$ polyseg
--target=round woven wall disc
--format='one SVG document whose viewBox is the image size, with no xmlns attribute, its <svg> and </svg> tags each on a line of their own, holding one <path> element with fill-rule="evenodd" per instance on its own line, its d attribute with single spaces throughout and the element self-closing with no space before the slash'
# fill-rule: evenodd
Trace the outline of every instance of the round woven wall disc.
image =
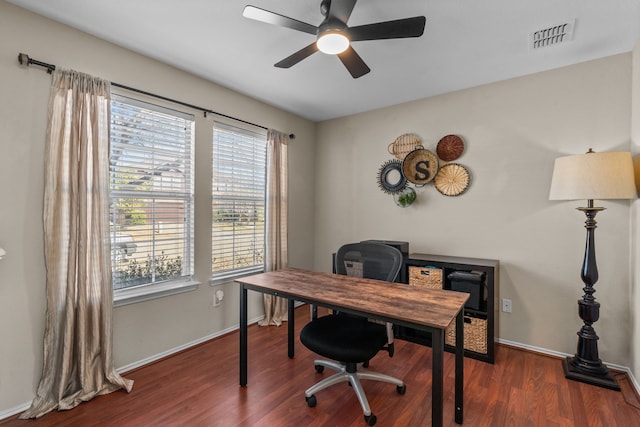
<svg viewBox="0 0 640 427">
<path fill-rule="evenodd" d="M 435 178 L 434 185 L 439 192 L 447 196 L 457 196 L 463 193 L 467 189 L 470 182 L 470 178 L 468 170 L 462 165 L 455 163 L 451 163 L 441 167 L 436 177 Z"/>
<path fill-rule="evenodd" d="M 378 184 L 381 190 L 389 194 L 394 194 L 403 190 L 407 185 L 407 181 L 402 172 L 402 163 L 398 160 L 389 160 L 381 166 L 378 172 Z"/>
<path fill-rule="evenodd" d="M 461 138 L 456 135 L 448 135 L 440 139 L 438 143 L 436 148 L 436 152 L 439 158 L 444 161 L 451 161 L 455 160 L 460 157 L 464 150 L 464 143 Z"/>
<path fill-rule="evenodd" d="M 389 144 L 388 149 L 389 153 L 398 159 L 403 160 L 406 155 L 413 150 L 420 146 L 420 140 L 418 136 L 412 133 L 407 133 L 399 136 L 391 143 Z"/>
<path fill-rule="evenodd" d="M 412 151 L 406 155 L 402 163 L 402 170 L 403 174 L 409 182 L 418 185 L 424 185 L 432 181 L 435 177 L 438 170 L 438 157 L 431 151 L 423 148 L 419 148 Z"/>
</svg>

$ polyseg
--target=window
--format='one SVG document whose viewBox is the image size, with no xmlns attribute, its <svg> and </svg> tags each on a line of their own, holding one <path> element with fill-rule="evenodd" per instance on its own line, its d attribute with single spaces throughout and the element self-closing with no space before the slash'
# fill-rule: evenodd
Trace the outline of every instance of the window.
<svg viewBox="0 0 640 427">
<path fill-rule="evenodd" d="M 262 271 L 264 267 L 264 246 L 266 142 L 266 133 L 255 132 L 215 122 L 214 124 L 213 141 L 212 223 L 212 278 L 214 282 L 220 282 L 244 275 Z"/>
<path fill-rule="evenodd" d="M 110 211 L 111 255 L 114 291 L 116 298 L 124 291 L 143 288 L 157 290 L 157 286 L 181 279 L 189 280 L 193 272 L 194 247 L 193 240 L 194 209 L 193 162 L 194 119 L 192 115 L 168 109 L 137 100 L 114 95 L 111 102 L 110 169 Z"/>
</svg>

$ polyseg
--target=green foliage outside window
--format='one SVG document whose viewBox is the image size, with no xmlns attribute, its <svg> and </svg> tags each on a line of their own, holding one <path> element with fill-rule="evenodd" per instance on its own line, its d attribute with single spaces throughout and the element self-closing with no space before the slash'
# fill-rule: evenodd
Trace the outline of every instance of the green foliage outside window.
<svg viewBox="0 0 640 427">
<path fill-rule="evenodd" d="M 168 256 L 163 252 L 153 260 L 149 254 L 143 262 L 136 259 L 129 259 L 115 270 L 115 279 L 114 288 L 116 289 L 177 278 L 182 275 L 182 257 L 178 256 L 173 259 Z"/>
<path fill-rule="evenodd" d="M 143 225 L 146 223 L 147 215 L 145 211 L 141 208 L 142 202 L 135 199 L 131 199 L 119 198 L 118 203 L 117 210 L 124 215 L 124 219 L 127 225 Z"/>
</svg>

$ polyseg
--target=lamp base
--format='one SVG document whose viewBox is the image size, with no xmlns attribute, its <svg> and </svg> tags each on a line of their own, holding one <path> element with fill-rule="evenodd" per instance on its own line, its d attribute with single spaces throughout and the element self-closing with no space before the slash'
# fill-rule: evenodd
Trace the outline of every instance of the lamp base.
<svg viewBox="0 0 640 427">
<path fill-rule="evenodd" d="M 607 367 L 599 361 L 593 366 L 589 366 L 586 368 L 581 367 L 579 362 L 575 356 L 573 357 L 566 357 L 563 361 L 563 366 L 566 378 L 618 391 L 621 390 L 615 379 Z"/>
</svg>

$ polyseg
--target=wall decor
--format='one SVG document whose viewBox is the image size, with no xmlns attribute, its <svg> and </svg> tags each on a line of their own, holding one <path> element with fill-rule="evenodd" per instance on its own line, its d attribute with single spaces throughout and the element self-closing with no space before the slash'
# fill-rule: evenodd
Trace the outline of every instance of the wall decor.
<svg viewBox="0 0 640 427">
<path fill-rule="evenodd" d="M 403 174 L 408 181 L 419 186 L 424 186 L 434 179 L 438 170 L 438 158 L 432 151 L 425 149 L 421 146 L 407 154 L 402 163 L 402 170 Z"/>
<path fill-rule="evenodd" d="M 464 143 L 460 137 L 456 135 L 447 135 L 439 140 L 436 148 L 436 152 L 439 158 L 444 161 L 448 162 L 456 160 L 460 157 L 464 150 Z"/>
<path fill-rule="evenodd" d="M 457 196 L 463 194 L 467 189 L 470 183 L 470 173 L 466 167 L 453 161 L 458 159 L 463 153 L 466 145 L 460 136 L 453 134 L 448 134 L 440 138 L 436 146 L 435 152 L 425 149 L 419 137 L 413 133 L 404 133 L 389 144 L 387 150 L 395 158 L 383 163 L 379 169 L 377 179 L 378 185 L 383 192 L 392 195 L 397 206 L 404 207 L 411 206 L 417 198 L 416 189 L 433 182 L 438 192 L 446 196 Z M 413 183 L 413 188 L 409 185 Z"/>
<path fill-rule="evenodd" d="M 397 205 L 401 207 L 407 207 L 411 205 L 416 200 L 417 196 L 416 192 L 412 187 L 407 186 L 406 188 L 394 194 L 394 200 Z"/>
<path fill-rule="evenodd" d="M 388 152 L 398 159 L 403 160 L 407 154 L 415 149 L 422 144 L 418 136 L 412 133 L 406 133 L 397 137 L 393 142 L 389 144 L 388 148 Z"/>
<path fill-rule="evenodd" d="M 434 185 L 441 194 L 448 196 L 457 196 L 463 193 L 467 189 L 470 182 L 470 175 L 467 169 L 462 165 L 455 163 L 450 163 L 441 167 L 435 178 Z"/>
<path fill-rule="evenodd" d="M 399 192 L 406 188 L 408 182 L 402 172 L 402 161 L 392 159 L 382 164 L 378 173 L 378 184 L 381 190 L 388 194 L 394 194 Z"/>
</svg>

